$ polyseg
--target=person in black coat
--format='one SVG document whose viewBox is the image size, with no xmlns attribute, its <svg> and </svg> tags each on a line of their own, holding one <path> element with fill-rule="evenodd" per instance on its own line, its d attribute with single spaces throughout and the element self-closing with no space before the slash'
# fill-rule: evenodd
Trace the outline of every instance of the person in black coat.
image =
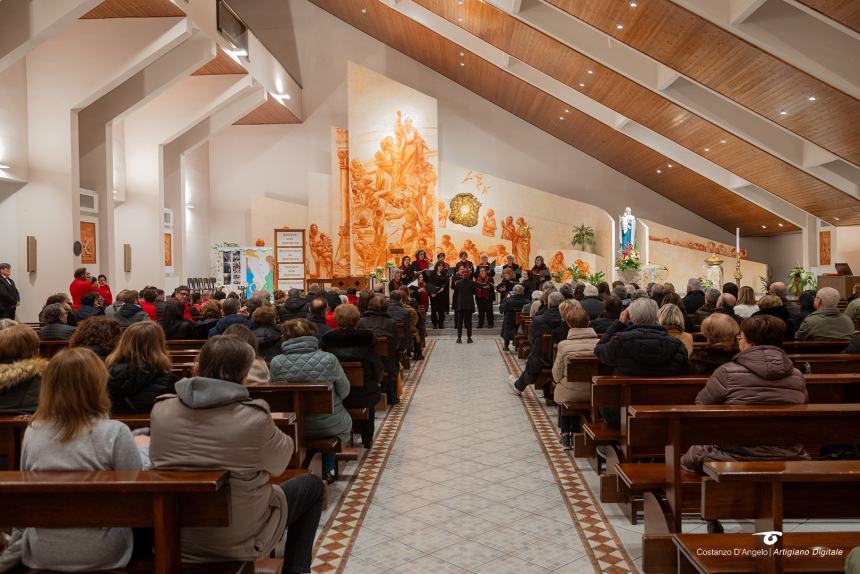
<svg viewBox="0 0 860 574">
<path fill-rule="evenodd" d="M 166 303 L 161 319 L 158 321 L 164 331 L 167 340 L 186 340 L 194 338 L 194 323 L 189 320 L 184 318 L 185 308 L 185 304 L 179 302 L 171 301 Z"/>
<path fill-rule="evenodd" d="M 462 343 L 462 333 L 464 326 L 467 333 L 467 343 L 474 343 L 471 337 L 472 331 L 472 316 L 475 311 L 475 297 L 476 285 L 472 277 L 473 270 L 471 266 L 464 265 L 458 267 L 458 271 L 459 275 L 454 278 L 455 283 L 453 290 L 453 304 L 455 315 L 455 325 L 457 329 L 457 343 Z"/>
<path fill-rule="evenodd" d="M 75 313 L 75 317 L 76 323 L 80 323 L 90 317 L 104 314 L 104 308 L 98 305 L 98 303 L 100 296 L 98 292 L 92 291 L 85 294 L 81 297 L 81 305 Z"/>
<path fill-rule="evenodd" d="M 610 326 L 619 320 L 623 307 L 622 301 L 613 295 L 605 301 L 605 307 L 603 312 L 595 320 L 591 321 L 591 326 L 597 334 L 602 335 L 608 330 Z"/>
<path fill-rule="evenodd" d="M 524 368 L 520 376 L 513 384 L 514 392 L 519 395 L 525 390 L 527 386 L 533 383 L 543 368 L 552 364 L 552 345 L 550 345 L 548 354 L 543 351 L 542 339 L 545 334 L 552 334 L 553 344 L 563 340 L 568 336 L 569 327 L 562 318 L 559 307 L 565 299 L 559 291 L 553 291 L 547 297 L 547 307 L 545 311 L 535 318 L 529 330 L 530 351 Z M 568 303 L 575 306 L 577 303 Z"/>
<path fill-rule="evenodd" d="M 687 289 L 687 293 L 682 300 L 686 314 L 693 315 L 705 304 L 705 294 L 702 290 L 699 280 L 694 278 L 688 279 Z"/>
<path fill-rule="evenodd" d="M 449 310 L 450 304 L 448 286 L 449 274 L 446 264 L 441 260 L 436 262 L 431 272 L 425 275 L 425 289 L 429 298 L 431 310 L 431 321 L 434 328 L 444 329 L 445 318 Z"/>
<path fill-rule="evenodd" d="M 356 306 L 349 304 L 340 304 L 334 310 L 335 320 L 339 327 L 325 334 L 321 340 L 320 349 L 336 356 L 340 362 L 360 361 L 362 365 L 363 379 L 363 387 L 352 387 L 348 396 L 342 400 L 345 408 L 369 409 L 369 419 L 356 424 L 361 435 L 364 448 L 371 448 L 374 434 L 375 406 L 380 396 L 380 384 L 383 380 L 385 372 L 383 364 L 376 351 L 376 337 L 372 331 L 356 328 L 361 316 Z"/>
<path fill-rule="evenodd" d="M 487 270 L 487 274 L 491 278 L 495 276 L 495 265 L 491 264 L 486 254 L 481 254 L 479 263 L 476 266 L 473 275 L 476 280 L 482 268 Z"/>
<path fill-rule="evenodd" d="M 4 318 L 15 319 L 16 309 L 20 302 L 20 295 L 15 283 L 11 278 L 11 265 L 8 263 L 0 263 L 0 319 Z"/>
<path fill-rule="evenodd" d="M 783 304 L 782 300 L 778 296 L 769 294 L 762 297 L 758 303 L 760 310 L 751 316 L 764 315 L 769 315 L 774 316 L 782 320 L 786 325 L 785 337 L 784 340 L 794 340 L 795 336 L 795 329 L 790 312 Z"/>
<path fill-rule="evenodd" d="M 367 310 L 359 321 L 356 328 L 360 330 L 369 330 L 378 338 L 385 337 L 387 341 L 387 356 L 383 358 L 386 374 L 384 388 L 389 406 L 399 403 L 396 391 L 396 381 L 399 370 L 399 343 L 395 321 L 388 313 L 389 306 L 388 299 L 382 295 L 376 295 L 369 300 Z"/>
<path fill-rule="evenodd" d="M 157 396 L 173 392 L 173 377 L 171 373 L 171 363 L 163 330 L 154 321 L 142 321 L 128 326 L 123 332 L 117 347 L 108 357 L 106 363 L 110 377 L 108 381 L 108 388 L 114 413 L 150 413 Z"/>
<path fill-rule="evenodd" d="M 657 307 L 656 302 L 648 298 L 635 299 L 621 314 L 620 319 L 609 328 L 595 348 L 595 353 L 600 363 L 614 367 L 614 375 L 647 376 L 660 377 L 687 374 L 689 370 L 689 357 L 684 344 L 678 339 L 669 335 L 664 327 L 657 324 Z M 602 408 L 601 413 L 608 425 L 620 429 L 620 413 L 618 408 Z"/>
<path fill-rule="evenodd" d="M 454 266 L 452 274 L 451 272 L 452 282 L 452 290 L 463 275 L 463 270 L 464 268 L 468 270 L 468 274 L 474 276 L 475 268 L 474 264 L 468 260 L 468 254 L 465 250 L 459 253 L 459 260 Z"/>
<path fill-rule="evenodd" d="M 269 364 L 273 358 L 281 353 L 281 344 L 283 340 L 281 328 L 276 324 L 278 316 L 276 309 L 268 304 L 257 308 L 252 314 L 252 321 L 249 327 L 257 339 L 259 354 Z"/>
<path fill-rule="evenodd" d="M 503 266 L 503 272 L 505 268 L 506 269 L 511 269 L 514 274 L 514 281 L 518 283 L 521 279 L 522 273 L 522 267 L 516 264 L 515 259 L 513 255 L 507 255 L 506 260 Z"/>
<path fill-rule="evenodd" d="M 524 294 L 525 290 L 523 285 L 516 284 L 512 287 L 511 294 L 502 300 L 499 307 L 500 312 L 503 316 L 503 320 L 501 333 L 506 351 L 510 351 L 510 343 L 516 333 L 517 328 L 516 319 L 517 314 L 521 312 L 522 308 L 529 303 L 529 299 Z"/>
<path fill-rule="evenodd" d="M 309 302 L 301 297 L 301 290 L 294 288 L 288 291 L 286 300 L 276 307 L 279 319 L 278 322 L 282 323 L 295 318 L 307 318 L 308 312 Z"/>
<path fill-rule="evenodd" d="M 493 329 L 493 305 L 495 297 L 495 292 L 492 278 L 490 277 L 488 267 L 478 266 L 478 274 L 475 280 L 475 298 L 478 310 L 478 329 L 483 328 L 485 320 L 489 329 Z"/>
<path fill-rule="evenodd" d="M 542 256 L 539 255 L 535 257 L 534 264 L 530 271 L 531 275 L 537 282 L 537 288 L 539 288 L 546 282 L 551 280 L 551 275 L 549 270 L 544 261 Z"/>
<path fill-rule="evenodd" d="M 851 340 L 849 344 L 842 352 L 849 354 L 860 354 L 860 333 L 857 333 Z"/>
</svg>

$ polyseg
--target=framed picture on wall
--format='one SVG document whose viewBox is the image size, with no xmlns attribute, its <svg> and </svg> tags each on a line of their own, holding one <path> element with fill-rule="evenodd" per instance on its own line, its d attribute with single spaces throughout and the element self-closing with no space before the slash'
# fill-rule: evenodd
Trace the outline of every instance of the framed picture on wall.
<svg viewBox="0 0 860 574">
<path fill-rule="evenodd" d="M 173 267 L 172 239 L 172 233 L 164 232 L 164 267 Z"/>
<path fill-rule="evenodd" d="M 96 223 L 91 221 L 80 221 L 81 262 L 81 264 L 88 265 L 93 265 L 97 263 L 96 227 Z"/>
</svg>

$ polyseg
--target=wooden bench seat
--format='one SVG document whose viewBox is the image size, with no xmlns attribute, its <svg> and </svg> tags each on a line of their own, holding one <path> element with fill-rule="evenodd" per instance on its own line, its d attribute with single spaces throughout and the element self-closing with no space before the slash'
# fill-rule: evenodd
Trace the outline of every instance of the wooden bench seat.
<svg viewBox="0 0 860 574">
<path fill-rule="evenodd" d="M 672 539 L 676 546 L 680 573 L 750 573 L 763 572 L 753 552 L 757 550 L 757 537 L 747 534 L 675 534 Z M 822 573 L 826 572 L 839 573 L 844 572 L 845 560 L 851 549 L 860 545 L 860 532 L 787 532 L 782 537 L 783 549 L 790 551 L 790 556 L 782 559 L 782 571 L 788 573 Z M 838 555 L 821 556 L 811 554 L 817 549 L 823 547 L 836 550 Z"/>
<path fill-rule="evenodd" d="M 589 443 L 596 445 L 611 445 L 618 444 L 623 436 L 620 429 L 616 429 L 608 425 L 604 422 L 590 422 L 583 425 L 583 429 Z"/>
<path fill-rule="evenodd" d="M 629 491 L 641 493 L 651 490 L 658 490 L 666 488 L 666 469 L 664 463 L 622 463 L 617 466 L 618 478 Z M 681 476 L 682 485 L 694 485 L 698 489 L 701 485 L 704 478 L 700 475 L 685 471 Z"/>
</svg>

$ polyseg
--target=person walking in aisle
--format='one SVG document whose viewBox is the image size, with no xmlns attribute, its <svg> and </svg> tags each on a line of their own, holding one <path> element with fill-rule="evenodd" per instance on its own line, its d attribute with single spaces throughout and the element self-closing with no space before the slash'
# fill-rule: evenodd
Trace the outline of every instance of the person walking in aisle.
<svg viewBox="0 0 860 574">
<path fill-rule="evenodd" d="M 479 266 L 477 276 L 475 282 L 475 295 L 478 311 L 478 329 L 483 328 L 486 319 L 487 327 L 493 329 L 493 306 L 495 293 L 492 279 L 489 274 L 489 267 Z"/>
<path fill-rule="evenodd" d="M 472 277 L 472 267 L 463 265 L 459 269 L 459 277 L 455 277 L 454 294 L 453 294 L 455 317 L 455 325 L 457 329 L 457 343 L 462 343 L 462 333 L 464 326 L 467 333 L 467 343 L 474 343 L 471 337 L 472 333 L 472 315 L 475 310 L 475 297 L 476 285 Z"/>
<path fill-rule="evenodd" d="M 8 263 L 0 263 L 0 319 L 5 318 L 15 320 L 16 309 L 20 304 L 20 295 L 15 283 L 11 278 L 11 265 Z"/>
</svg>

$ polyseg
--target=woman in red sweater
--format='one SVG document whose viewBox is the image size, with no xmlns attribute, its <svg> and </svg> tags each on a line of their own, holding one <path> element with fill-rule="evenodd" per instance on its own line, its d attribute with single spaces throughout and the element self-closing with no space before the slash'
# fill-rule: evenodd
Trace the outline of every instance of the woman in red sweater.
<svg viewBox="0 0 860 574">
<path fill-rule="evenodd" d="M 111 290 L 106 277 L 103 273 L 98 276 L 98 289 L 99 293 L 104 301 L 104 306 L 110 306 L 113 302 L 113 298 Z"/>
<path fill-rule="evenodd" d="M 87 269 L 82 267 L 75 270 L 74 274 L 74 278 L 69 288 L 70 296 L 71 294 L 74 309 L 77 310 L 80 306 L 83 295 L 91 291 L 99 292 L 99 289 L 87 280 Z"/>
</svg>

